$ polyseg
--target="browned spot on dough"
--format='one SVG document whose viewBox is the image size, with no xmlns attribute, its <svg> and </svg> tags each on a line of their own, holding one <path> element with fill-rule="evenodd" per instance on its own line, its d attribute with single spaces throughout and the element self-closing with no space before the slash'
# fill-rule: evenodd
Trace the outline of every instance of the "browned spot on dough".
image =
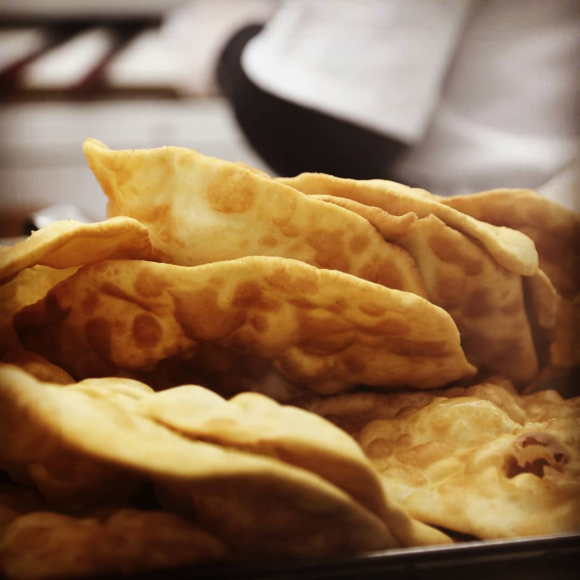
<svg viewBox="0 0 580 580">
<path fill-rule="evenodd" d="M 112 349 L 112 331 L 110 323 L 106 319 L 99 317 L 89 320 L 85 325 L 85 333 L 87 340 L 92 348 L 100 357 L 107 361 L 112 361 L 111 353 Z"/>
<path fill-rule="evenodd" d="M 380 321 L 379 323 L 372 327 L 372 331 L 366 330 L 371 334 L 400 335 L 410 333 L 411 328 L 408 324 L 402 321 L 391 318 Z"/>
<path fill-rule="evenodd" d="M 170 242 L 174 237 L 176 229 L 175 223 L 172 217 L 172 213 L 170 205 L 166 204 L 155 207 L 155 213 L 152 219 L 149 220 L 156 226 L 156 233 L 160 240 L 165 243 Z"/>
<path fill-rule="evenodd" d="M 308 272 L 292 273 L 286 269 L 280 268 L 277 272 L 264 278 L 264 281 L 272 287 L 289 294 L 315 294 L 318 290 L 318 280 L 315 272 Z"/>
<path fill-rule="evenodd" d="M 367 248 L 370 243 L 370 239 L 366 235 L 362 234 L 356 234 L 351 238 L 349 242 L 349 246 L 352 252 L 356 254 L 362 252 Z"/>
<path fill-rule="evenodd" d="M 161 338 L 162 334 L 162 328 L 158 321 L 151 315 L 147 313 L 140 313 L 134 318 L 132 326 L 132 335 L 139 347 L 146 348 L 152 348 L 157 345 Z"/>
<path fill-rule="evenodd" d="M 473 318 L 479 318 L 487 315 L 493 312 L 494 306 L 490 298 L 490 293 L 488 289 L 483 287 L 479 287 L 470 292 L 466 300 L 464 310 L 463 308 L 464 315 Z"/>
<path fill-rule="evenodd" d="M 223 169 L 218 176 L 208 186 L 206 194 L 209 204 L 213 210 L 223 214 L 239 213 L 243 213 L 249 210 L 252 206 L 256 197 L 255 184 L 256 177 L 250 172 L 234 167 L 229 167 Z"/>
<path fill-rule="evenodd" d="M 220 287 L 224 285 L 225 284 L 225 280 L 223 277 L 219 276 L 211 276 L 209 280 L 210 284 L 215 287 Z"/>
<path fill-rule="evenodd" d="M 168 285 L 165 279 L 149 271 L 140 271 L 134 283 L 134 288 L 137 295 L 147 298 L 155 298 L 161 296 Z"/>
<path fill-rule="evenodd" d="M 374 459 L 387 459 L 392 454 L 395 449 L 395 444 L 390 440 L 383 437 L 378 437 L 370 442 L 365 448 L 365 452 L 368 457 Z"/>
<path fill-rule="evenodd" d="M 359 310 L 363 313 L 369 316 L 374 317 L 379 317 L 385 313 L 385 309 L 377 303 L 366 302 L 358 305 Z"/>
<path fill-rule="evenodd" d="M 275 236 L 269 234 L 264 236 L 258 241 L 259 245 L 269 248 L 272 248 L 278 245 L 278 241 Z"/>
<path fill-rule="evenodd" d="M 242 240 L 239 243 L 239 247 L 244 250 L 248 248 L 250 244 L 250 240 L 247 238 Z"/>
<path fill-rule="evenodd" d="M 435 275 L 435 295 L 440 299 L 441 305 L 447 309 L 451 309 L 459 306 L 463 298 L 465 283 L 465 277 L 449 275 L 439 272 Z"/>
<path fill-rule="evenodd" d="M 280 303 L 265 295 L 260 284 L 253 281 L 247 281 L 239 284 L 236 288 L 232 301 L 232 305 L 237 308 L 254 308 L 265 311 L 277 311 L 280 307 Z"/>
<path fill-rule="evenodd" d="M 324 354 L 332 354 L 342 351 L 350 345 L 352 341 L 352 337 L 350 333 L 346 332 L 340 332 L 338 333 L 318 334 L 310 337 L 303 347 L 303 350 L 308 353 L 317 355 Z"/>
<path fill-rule="evenodd" d="M 41 354 L 53 362 L 60 363 L 60 366 L 64 366 L 58 357 L 60 343 L 62 338 L 62 328 L 70 310 L 62 308 L 53 292 L 49 292 L 45 300 L 37 302 L 24 308 L 13 316 L 13 327 L 21 342 L 28 350 Z"/>
<path fill-rule="evenodd" d="M 134 217 L 144 223 L 154 226 L 154 233 L 164 244 L 172 241 L 176 241 L 175 235 L 179 228 L 178 228 L 172 212 L 171 206 L 168 203 L 157 205 L 135 204 Z"/>
<path fill-rule="evenodd" d="M 343 362 L 347 370 L 354 375 L 358 375 L 362 374 L 365 369 L 364 363 L 359 357 L 349 354 L 343 357 Z"/>
<path fill-rule="evenodd" d="M 335 314 L 339 314 L 343 312 L 348 306 L 348 305 L 347 301 L 343 298 L 337 298 L 332 304 L 327 307 L 328 311 Z"/>
<path fill-rule="evenodd" d="M 266 331 L 268 328 L 268 323 L 267 318 L 260 314 L 256 314 L 251 317 L 249 321 L 251 325 L 256 331 L 261 333 Z"/>
<path fill-rule="evenodd" d="M 297 237 L 300 232 L 296 226 L 291 223 L 291 216 L 281 218 L 272 218 L 272 223 L 279 229 L 280 233 L 286 237 L 290 238 Z"/>
<path fill-rule="evenodd" d="M 228 335 L 241 326 L 245 320 L 245 313 L 239 310 L 225 310 L 220 308 L 217 302 L 218 294 L 216 289 L 207 287 L 195 292 L 188 292 L 182 296 L 172 293 L 175 304 L 175 319 L 182 327 L 187 337 L 194 340 L 216 340 Z"/>
<path fill-rule="evenodd" d="M 428 241 L 429 245 L 433 251 L 442 261 L 455 264 L 462 268 L 467 274 L 471 276 L 479 274 L 483 271 L 483 260 L 469 256 L 462 247 L 462 245 L 457 243 L 448 236 L 444 234 L 436 233 L 431 236 Z"/>
<path fill-rule="evenodd" d="M 315 259 L 318 265 L 323 268 L 333 269 L 347 272 L 349 268 L 348 260 L 346 259 L 344 249 L 343 232 L 339 230 L 331 231 L 317 230 L 308 234 L 305 241 L 315 250 Z"/>
<path fill-rule="evenodd" d="M 403 276 L 401 272 L 393 262 L 374 256 L 365 266 L 360 274 L 363 279 L 379 284 L 388 288 L 400 290 L 408 290 Z"/>
<path fill-rule="evenodd" d="M 302 311 L 297 313 L 300 326 L 300 343 L 312 345 L 320 342 L 320 337 L 334 333 L 341 333 L 350 328 L 351 325 L 345 320 L 335 316 L 327 316 L 323 318 L 319 318 L 311 315 L 309 311 Z"/>
<path fill-rule="evenodd" d="M 100 302 L 100 298 L 98 292 L 89 292 L 82 301 L 81 304 L 81 308 L 84 312 L 89 313 L 93 313 L 95 309 L 99 306 Z"/>
<path fill-rule="evenodd" d="M 146 300 L 141 300 L 139 296 L 136 296 L 129 294 L 116 285 L 112 283 L 108 282 L 101 283 L 100 289 L 103 294 L 129 302 L 138 305 L 142 308 L 150 311 L 151 307 Z"/>
</svg>

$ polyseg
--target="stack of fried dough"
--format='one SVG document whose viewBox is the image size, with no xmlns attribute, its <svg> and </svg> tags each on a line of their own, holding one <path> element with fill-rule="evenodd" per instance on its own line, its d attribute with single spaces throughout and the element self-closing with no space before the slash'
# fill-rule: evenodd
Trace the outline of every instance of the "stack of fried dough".
<svg viewBox="0 0 580 580">
<path fill-rule="evenodd" d="M 580 216 L 528 190 L 499 190 L 446 198 L 384 180 L 357 181 L 320 174 L 275 179 L 243 164 L 225 162 L 182 148 L 113 151 L 91 138 L 83 144 L 87 160 L 109 200 L 108 219 L 99 223 L 55 222 L 13 247 L 0 249 L 0 575 L 20 580 L 133 573 L 216 562 L 245 562 L 354 555 L 394 548 L 580 531 L 580 399 L 572 389 L 565 399 L 547 384 L 572 378 L 580 365 L 579 327 L 580 309 Z"/>
</svg>

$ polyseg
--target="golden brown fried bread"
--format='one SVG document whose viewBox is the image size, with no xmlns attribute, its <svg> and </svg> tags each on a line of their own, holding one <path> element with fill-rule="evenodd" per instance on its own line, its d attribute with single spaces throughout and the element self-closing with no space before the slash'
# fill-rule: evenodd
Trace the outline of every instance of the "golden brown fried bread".
<svg viewBox="0 0 580 580">
<path fill-rule="evenodd" d="M 271 360 L 283 377 L 318 392 L 331 393 L 349 390 L 357 383 L 386 387 L 408 385 L 419 388 L 434 388 L 474 373 L 474 368 L 466 361 L 455 325 L 446 312 L 412 293 L 393 290 L 336 271 L 320 270 L 299 261 L 267 257 L 250 257 L 189 268 L 141 261 L 109 261 L 86 267 L 51 291 L 45 299 L 21 311 L 14 319 L 15 329 L 26 348 L 39 353 L 68 371 L 77 379 L 90 376 L 113 375 L 120 369 L 139 369 L 190 349 L 198 343 L 208 342 Z"/>
<path fill-rule="evenodd" d="M 500 226 L 506 226 L 522 232 L 534 240 L 539 256 L 540 266 L 547 275 L 559 295 L 556 331 L 556 339 L 551 347 L 551 362 L 554 367 L 569 368 L 580 365 L 580 214 L 563 207 L 556 203 L 531 190 L 521 189 L 496 189 L 466 196 L 457 196 L 440 199 L 441 203 L 488 223 Z"/>
<path fill-rule="evenodd" d="M 46 447 L 55 439 L 85 458 L 154 481 L 164 503 L 182 514 L 194 513 L 203 527 L 224 541 L 237 552 L 265 556 L 300 555 L 319 556 L 340 553 L 354 553 L 401 545 L 389 525 L 335 486 L 315 474 L 277 459 L 252 454 L 186 438 L 151 420 L 134 412 L 128 405 L 114 397 L 100 397 L 73 386 L 58 386 L 40 382 L 15 367 L 6 364 L 0 368 L 0 408 L 3 412 L 0 432 L 3 438 L 1 448 L 9 450 L 11 457 L 21 457 L 24 452 L 21 432 L 42 432 Z M 20 424 L 20 437 L 11 437 L 8 431 Z"/>
<path fill-rule="evenodd" d="M 510 382 L 497 376 L 486 381 L 466 387 L 458 386 L 428 391 L 404 391 L 389 393 L 366 392 L 346 393 L 331 397 L 306 397 L 295 402 L 301 407 L 322 416 L 355 437 L 370 422 L 376 419 L 395 419 L 400 411 L 408 407 L 419 408 L 425 407 L 439 397 L 453 398 L 460 397 L 474 397 L 491 402 L 503 411 L 513 421 L 522 425 L 527 422 L 535 422 L 549 410 L 564 403 L 562 396 L 553 390 L 546 390 L 528 395 L 520 395 Z"/>
<path fill-rule="evenodd" d="M 228 550 L 222 542 L 192 523 L 176 515 L 157 511 L 143 512 L 128 508 L 116 510 L 106 518 L 88 517 L 75 517 L 47 511 L 34 512 L 19 517 L 12 521 L 0 538 L 0 569 L 10 578 L 21 580 L 36 580 L 87 577 L 115 574 L 134 574 L 169 568 L 228 559 Z"/>
<path fill-rule="evenodd" d="M 522 232 L 533 240 L 538 251 L 540 268 L 545 271 L 559 293 L 565 298 L 572 299 L 577 295 L 580 289 L 580 214 L 557 204 L 532 190 L 522 189 L 497 189 L 473 194 L 440 198 L 440 202 L 480 221 L 499 226 L 505 226 Z"/>
<path fill-rule="evenodd" d="M 6 399 L 9 389 L 20 382 L 32 388 L 37 384 L 49 384 L 37 380 L 23 370 L 11 365 L 0 364 L 0 381 L 2 390 L 0 396 L 0 468 L 17 481 L 37 489 L 50 506 L 69 511 L 95 505 L 100 502 L 124 500 L 132 494 L 140 482 L 139 477 L 81 453 L 61 436 L 58 430 L 47 428 L 40 415 L 27 406 L 19 406 L 16 400 L 9 404 Z M 94 397 L 120 399 L 122 390 L 127 391 L 126 383 L 134 383 L 125 379 L 94 379 L 74 386 Z M 58 422 L 58 415 L 53 419 Z M 149 392 L 146 386 L 141 386 Z"/>
<path fill-rule="evenodd" d="M 474 240 L 462 233 L 446 225 L 438 218 L 432 215 L 418 220 L 407 234 L 401 238 L 399 243 L 409 251 L 416 261 L 428 292 L 429 300 L 449 312 L 460 332 L 462 346 L 468 360 L 484 374 L 498 374 L 511 380 L 517 385 L 525 385 L 538 374 L 539 368 L 532 332 L 525 307 L 521 276 L 508 270 L 496 262 L 491 255 Z"/>
<path fill-rule="evenodd" d="M 521 275 L 533 275 L 538 269 L 538 255 L 531 239 L 520 232 L 509 228 L 495 226 L 475 219 L 461 212 L 440 203 L 438 198 L 423 190 L 415 189 L 391 181 L 379 180 L 359 180 L 345 179 L 318 173 L 304 173 L 292 178 L 281 178 L 277 180 L 309 195 L 320 195 L 346 198 L 367 206 L 380 208 L 394 216 L 402 216 L 411 212 L 422 218 L 432 215 L 437 217 L 448 226 L 476 240 L 484 246 L 500 265 L 511 271 Z"/>
<path fill-rule="evenodd" d="M 412 212 L 407 213 L 400 216 L 391 214 L 381 208 L 373 206 L 369 206 L 351 199 L 326 195 L 310 195 L 311 198 L 316 199 L 337 205 L 355 213 L 366 219 L 385 239 L 398 241 L 397 238 L 410 232 L 414 224 L 418 218 L 416 214 Z"/>
<path fill-rule="evenodd" d="M 32 233 L 28 238 L 12 247 L 0 252 L 0 283 L 10 280 L 13 275 L 24 269 L 38 264 L 60 269 L 66 269 L 96 262 L 106 259 L 125 258 L 134 258 L 147 259 L 151 258 L 151 246 L 147 229 L 136 220 L 124 216 L 96 223 L 86 224 L 70 220 L 55 222 Z"/>
<path fill-rule="evenodd" d="M 359 432 L 358 441 L 382 474 L 388 495 L 401 501 L 413 516 L 426 523 L 484 539 L 580 531 L 580 428 L 577 402 L 562 402 L 532 421 L 527 420 L 522 424 L 512 420 L 502 409 L 491 401 L 472 396 L 461 396 L 456 398 L 436 397 L 428 406 L 403 408 L 394 418 L 371 421 Z"/>
<path fill-rule="evenodd" d="M 308 197 L 246 166 L 208 157 L 189 149 L 176 147 L 113 151 L 97 140 L 87 139 L 83 146 L 88 163 L 109 199 L 108 214 L 130 216 L 147 225 L 158 259 L 180 265 L 195 265 L 250 256 L 275 256 L 296 259 L 320 268 L 342 271 L 385 286 L 425 296 L 425 291 L 413 260 L 404 249 L 388 242 L 364 219 L 339 207 Z"/>
<path fill-rule="evenodd" d="M 227 401 L 212 391 L 198 386 L 181 386 L 147 396 L 141 399 L 136 406 L 137 412 L 191 438 L 280 459 L 289 464 L 298 466 L 317 474 L 348 493 L 373 513 L 385 518 L 387 507 L 379 479 L 355 441 L 333 425 L 316 415 L 294 407 L 280 405 L 262 394 L 254 393 L 243 393 Z"/>
</svg>

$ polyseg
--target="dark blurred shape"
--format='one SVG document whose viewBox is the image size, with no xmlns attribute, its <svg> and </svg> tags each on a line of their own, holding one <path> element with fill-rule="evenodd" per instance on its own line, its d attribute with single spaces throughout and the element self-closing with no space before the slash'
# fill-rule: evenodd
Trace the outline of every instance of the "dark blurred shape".
<svg viewBox="0 0 580 580">
<path fill-rule="evenodd" d="M 369 179 L 382 175 L 385 170 L 385 160 L 393 158 L 405 149 L 405 145 L 378 133 L 357 125 L 296 104 L 276 96 L 261 89 L 248 78 L 241 65 L 241 54 L 248 41 L 261 31 L 262 25 L 251 25 L 237 32 L 223 51 L 218 68 L 218 82 L 233 107 L 236 118 L 250 143 L 272 169 L 280 175 L 294 175 L 302 172 L 315 171 L 354 179 Z"/>
</svg>

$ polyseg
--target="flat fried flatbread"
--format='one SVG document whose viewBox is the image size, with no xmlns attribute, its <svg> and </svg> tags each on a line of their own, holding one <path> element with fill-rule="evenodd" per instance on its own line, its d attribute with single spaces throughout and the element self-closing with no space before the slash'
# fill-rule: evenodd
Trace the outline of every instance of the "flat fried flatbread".
<svg viewBox="0 0 580 580">
<path fill-rule="evenodd" d="M 109 199 L 108 214 L 130 216 L 147 226 L 158 258 L 164 262 L 189 266 L 250 256 L 274 256 L 296 259 L 321 268 L 342 271 L 385 286 L 425 296 L 425 291 L 413 260 L 404 249 L 385 241 L 367 221 L 339 207 L 310 198 L 246 166 L 208 157 L 189 149 L 176 147 L 113 151 L 97 140 L 87 139 L 83 146 L 88 163 Z"/>
<path fill-rule="evenodd" d="M 319 556 L 382 549 L 400 544 L 386 523 L 327 481 L 308 471 L 273 459 L 186 438 L 147 418 L 135 413 L 124 404 L 108 397 L 99 397 L 71 387 L 41 383 L 15 367 L 0 366 L 0 409 L 11 421 L 0 422 L 2 436 L 10 438 L 0 446 L 12 450 L 19 445 L 7 432 L 20 424 L 22 430 L 44 431 L 46 441 L 57 439 L 89 460 L 101 462 L 152 480 L 166 505 L 184 514 L 194 513 L 201 525 L 239 553 L 272 557 L 287 555 Z"/>
<path fill-rule="evenodd" d="M 271 360 L 284 378 L 318 392 L 333 393 L 349 390 L 357 383 L 386 387 L 434 388 L 473 374 L 475 369 L 466 361 L 455 325 L 446 312 L 412 293 L 388 289 L 339 272 L 318 269 L 298 261 L 264 257 L 251 257 L 190 268 L 142 261 L 109 261 L 86 267 L 51 291 L 47 298 L 21 311 L 14 319 L 15 329 L 25 347 L 44 356 L 79 379 L 91 376 L 115 375 L 120 369 L 137 370 L 207 342 Z"/>
<path fill-rule="evenodd" d="M 441 203 L 488 223 L 500 226 L 505 226 L 521 231 L 534 241 L 539 255 L 539 263 L 558 293 L 557 307 L 556 336 L 551 346 L 550 361 L 555 368 L 571 368 L 580 365 L 580 214 L 563 207 L 532 190 L 520 189 L 496 189 L 466 196 L 457 196 L 441 199 Z"/>
<path fill-rule="evenodd" d="M 432 215 L 436 216 L 448 226 L 480 242 L 501 265 L 512 272 L 522 275 L 533 275 L 538 269 L 538 255 L 533 242 L 529 237 L 516 230 L 479 221 L 461 212 L 440 203 L 439 198 L 424 191 L 411 188 L 394 182 L 382 180 L 360 180 L 345 179 L 318 173 L 305 173 L 292 178 L 281 178 L 277 180 L 309 195 L 322 195 L 346 198 L 371 207 L 378 207 L 395 216 L 402 216 L 411 212 L 422 218 Z"/>
<path fill-rule="evenodd" d="M 446 225 L 434 215 L 418 220 L 407 234 L 401 238 L 399 243 L 409 251 L 416 261 L 428 292 L 429 300 L 449 312 L 460 332 L 462 347 L 468 360 L 483 373 L 502 375 L 518 385 L 527 385 L 539 372 L 538 359 L 524 300 L 521 276 L 508 270 L 496 262 L 490 254 L 477 243 L 462 233 Z"/>
<path fill-rule="evenodd" d="M 130 496 L 139 484 L 140 479 L 134 475 L 79 453 L 56 432 L 48 430 L 44 424 L 33 416 L 24 416 L 29 410 L 4 404 L 4 392 L 0 396 L 0 468 L 16 481 L 36 489 L 45 499 L 48 505 L 69 511 L 95 505 L 100 502 L 123 500 Z M 0 380 L 4 389 L 9 382 L 15 383 L 19 380 L 28 385 L 42 384 L 23 370 L 9 364 L 0 364 Z M 106 396 L 114 387 L 107 389 L 107 385 L 119 383 L 114 379 L 100 379 L 99 396 Z M 91 381 L 86 385 L 81 384 L 78 389 L 91 388 Z"/>
<path fill-rule="evenodd" d="M 263 395 L 256 393 L 243 393 L 227 401 L 212 391 L 198 386 L 181 386 L 147 396 L 141 399 L 136 407 L 136 411 L 189 437 L 280 459 L 287 463 L 306 469 L 329 481 L 353 497 L 369 510 L 381 517 L 385 517 L 387 508 L 380 481 L 356 443 L 333 425 L 316 415 L 294 407 L 281 405 Z"/>
<path fill-rule="evenodd" d="M 570 299 L 574 298 L 580 290 L 580 214 L 557 204 L 532 190 L 522 189 L 497 189 L 473 194 L 440 198 L 440 202 L 480 221 L 521 231 L 534 241 L 538 252 L 540 266 L 550 279 L 559 293 L 565 298 Z"/>
<path fill-rule="evenodd" d="M 400 411 L 408 407 L 419 408 L 425 407 L 439 397 L 453 398 L 460 397 L 477 397 L 478 399 L 490 401 L 508 415 L 511 420 L 522 425 L 527 422 L 535 422 L 549 410 L 564 403 L 562 396 L 555 390 L 544 390 L 528 395 L 520 395 L 509 381 L 499 378 L 492 378 L 486 381 L 466 387 L 459 386 L 428 391 L 405 391 L 390 393 L 364 392 L 346 393 L 332 397 L 310 397 L 294 402 L 300 407 L 324 417 L 347 432 L 354 437 L 370 422 L 377 419 L 395 419 Z"/>
<path fill-rule="evenodd" d="M 437 398 L 422 408 L 408 407 L 391 419 L 371 421 L 358 435 L 358 442 L 382 474 L 389 496 L 400 500 L 413 516 L 426 523 L 484 539 L 503 538 L 580 531 L 580 427 L 577 401 L 564 402 L 547 411 L 534 422 L 517 423 L 491 401 L 468 396 L 453 398 Z"/>
<path fill-rule="evenodd" d="M 70 220 L 55 222 L 33 233 L 25 240 L 0 252 L 0 284 L 7 282 L 17 273 L 24 269 L 38 264 L 60 269 L 65 269 L 97 262 L 104 259 L 129 258 L 150 259 L 152 255 L 148 231 L 142 224 L 131 218 L 121 217 L 97 223 L 86 224 Z"/>
</svg>

